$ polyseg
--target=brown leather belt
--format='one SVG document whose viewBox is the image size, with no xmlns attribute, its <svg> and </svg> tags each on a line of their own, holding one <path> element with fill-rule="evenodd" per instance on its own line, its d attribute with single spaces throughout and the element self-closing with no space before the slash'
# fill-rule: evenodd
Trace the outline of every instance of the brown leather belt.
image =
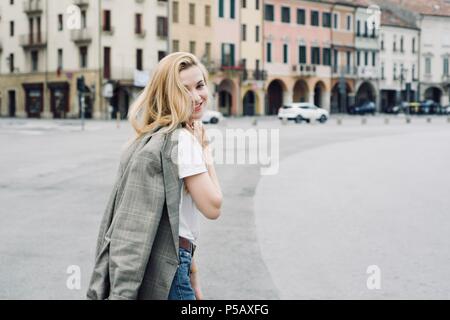
<svg viewBox="0 0 450 320">
<path fill-rule="evenodd" d="M 191 241 L 185 238 L 181 237 L 179 237 L 179 247 L 183 248 L 189 251 L 193 257 L 196 247 Z"/>
</svg>

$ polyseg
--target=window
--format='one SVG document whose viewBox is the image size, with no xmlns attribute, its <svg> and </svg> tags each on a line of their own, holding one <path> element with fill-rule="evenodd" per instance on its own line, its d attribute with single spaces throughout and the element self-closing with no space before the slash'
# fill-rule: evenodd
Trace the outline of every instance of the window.
<svg viewBox="0 0 450 320">
<path fill-rule="evenodd" d="M 288 63 L 288 46 L 287 44 L 283 44 L 283 63 L 286 63 L 284 64 Z"/>
<path fill-rule="evenodd" d="M 207 61 L 210 61 L 211 57 L 211 43 L 207 42 L 205 44 L 205 55 L 207 59 Z"/>
<path fill-rule="evenodd" d="M 317 11 L 311 11 L 311 25 L 314 26 L 319 26 L 319 12 Z"/>
<path fill-rule="evenodd" d="M 297 24 L 304 25 L 305 25 L 305 18 L 306 18 L 305 14 L 305 10 L 303 9 L 297 9 Z"/>
<path fill-rule="evenodd" d="M 312 58 L 311 64 L 320 64 L 320 48 L 318 47 L 311 47 L 311 60 Z"/>
<path fill-rule="evenodd" d="M 195 4 L 191 3 L 189 5 L 189 24 L 194 25 L 195 25 Z"/>
<path fill-rule="evenodd" d="M 110 10 L 104 10 L 103 13 L 103 31 L 111 31 L 111 14 Z"/>
<path fill-rule="evenodd" d="M 34 72 L 38 71 L 38 51 L 31 51 L 31 64 L 32 72 Z"/>
<path fill-rule="evenodd" d="M 57 65 L 58 69 L 61 70 L 63 69 L 63 49 L 58 49 L 57 58 L 58 56 Z"/>
<path fill-rule="evenodd" d="M 194 41 L 190 41 L 189 43 L 189 47 L 190 53 L 194 54 L 195 56 L 196 48 L 196 42 Z"/>
<path fill-rule="evenodd" d="M 241 33 L 242 41 L 246 41 L 246 25 L 244 24 L 243 23 L 241 27 L 242 31 Z"/>
<path fill-rule="evenodd" d="M 63 29 L 63 16 L 62 14 L 58 14 L 58 31 L 62 31 Z"/>
<path fill-rule="evenodd" d="M 335 49 L 333 49 L 333 66 L 334 72 L 337 72 L 338 63 L 339 57 L 339 52 Z"/>
<path fill-rule="evenodd" d="M 288 7 L 282 7 L 281 10 L 282 15 L 281 19 L 282 17 L 282 22 L 286 23 L 290 23 L 290 8 Z"/>
<path fill-rule="evenodd" d="M 381 35 L 381 39 L 380 46 L 382 51 L 384 51 L 384 34 Z"/>
<path fill-rule="evenodd" d="M 385 78 L 385 68 L 384 63 L 381 63 L 381 79 L 384 80 Z"/>
<path fill-rule="evenodd" d="M 331 27 L 331 14 L 326 12 L 323 12 L 322 15 L 322 26 L 325 27 Z"/>
<path fill-rule="evenodd" d="M 174 1 L 173 4 L 172 16 L 172 20 L 174 23 L 178 23 L 179 21 L 179 3 L 178 1 Z"/>
<path fill-rule="evenodd" d="M 448 76 L 449 74 L 449 59 L 448 57 L 444 57 L 443 60 L 443 74 L 444 76 Z"/>
<path fill-rule="evenodd" d="M 158 61 L 159 61 L 165 57 L 166 56 L 166 52 L 164 51 L 158 51 Z"/>
<path fill-rule="evenodd" d="M 257 42 L 261 41 L 259 40 L 260 38 L 259 34 L 260 34 L 259 28 L 261 27 L 257 26 L 255 28 L 255 42 L 259 43 Z"/>
<path fill-rule="evenodd" d="M 357 52 L 357 56 L 356 54 L 357 62 L 357 66 L 360 66 L 360 53 L 362 52 L 358 51 Z"/>
<path fill-rule="evenodd" d="M 274 21 L 274 6 L 272 5 L 266 4 L 265 7 L 265 20 L 268 21 Z"/>
<path fill-rule="evenodd" d="M 13 37 L 14 35 L 14 21 L 10 21 L 10 37 Z"/>
<path fill-rule="evenodd" d="M 306 62 L 306 46 L 302 46 L 304 45 L 300 46 L 299 47 L 299 63 L 301 64 L 305 64 Z"/>
<path fill-rule="evenodd" d="M 157 16 L 157 36 L 164 38 L 167 37 L 168 32 L 167 27 L 167 19 L 168 18 L 159 16 L 158 18 Z"/>
<path fill-rule="evenodd" d="M 412 40 L 412 53 L 415 53 L 415 37 L 413 37 Z"/>
<path fill-rule="evenodd" d="M 235 64 L 235 46 L 236 45 L 232 44 L 223 43 L 221 47 L 221 62 L 222 66 L 234 66 Z"/>
<path fill-rule="evenodd" d="M 87 68 L 87 60 L 88 48 L 86 46 L 82 46 L 79 48 L 80 58 L 80 68 Z"/>
<path fill-rule="evenodd" d="M 13 73 L 15 69 L 14 59 L 14 55 L 12 52 L 9 56 L 9 67 L 10 73 Z"/>
<path fill-rule="evenodd" d="M 219 17 L 223 18 L 224 16 L 224 0 L 219 0 L 219 5 L 218 3 L 219 11 Z"/>
<path fill-rule="evenodd" d="M 397 51 L 396 44 L 396 39 L 394 35 L 393 47 L 393 51 L 396 52 Z"/>
<path fill-rule="evenodd" d="M 172 43 L 172 52 L 178 52 L 179 50 L 179 40 L 173 40 Z"/>
<path fill-rule="evenodd" d="M 402 52 L 403 54 L 404 50 L 404 42 L 403 35 L 400 40 L 400 52 Z"/>
<path fill-rule="evenodd" d="M 368 23 L 366 20 L 365 23 L 364 37 L 368 37 Z"/>
<path fill-rule="evenodd" d="M 393 80 L 397 80 L 397 64 L 394 63 L 393 70 Z"/>
<path fill-rule="evenodd" d="M 84 29 L 88 28 L 87 27 L 87 23 L 86 10 L 82 10 L 81 13 L 81 27 Z"/>
<path fill-rule="evenodd" d="M 272 54 L 271 50 L 272 48 L 271 43 L 267 43 L 267 62 L 272 62 L 272 57 L 271 52 Z"/>
<path fill-rule="evenodd" d="M 376 52 L 374 51 L 372 51 L 372 66 L 374 66 L 375 68 L 376 64 Z"/>
<path fill-rule="evenodd" d="M 426 57 L 425 60 L 425 72 L 427 75 L 431 74 L 431 57 Z"/>
<path fill-rule="evenodd" d="M 365 51 L 364 54 L 364 65 L 367 66 L 368 66 L 369 62 L 368 61 L 368 51 Z"/>
<path fill-rule="evenodd" d="M 415 68 L 415 64 L 413 64 L 412 67 L 412 73 L 411 75 L 412 77 L 413 82 L 416 78 L 415 73 L 416 75 Z"/>
<path fill-rule="evenodd" d="M 361 34 L 361 21 L 359 20 L 357 20 L 357 31 L 356 35 L 359 37 Z"/>
<path fill-rule="evenodd" d="M 141 34 L 142 32 L 142 14 L 135 14 L 135 34 Z"/>
<path fill-rule="evenodd" d="M 334 13 L 333 16 L 333 27 L 334 29 L 338 29 L 339 27 L 339 15 L 336 13 Z"/>
<path fill-rule="evenodd" d="M 259 0 L 255 0 L 255 9 L 258 10 L 259 10 Z"/>
<path fill-rule="evenodd" d="M 205 26 L 211 26 L 211 6 L 209 5 L 205 5 Z"/>
<path fill-rule="evenodd" d="M 331 49 L 329 48 L 323 48 L 323 65 L 330 66 L 331 66 Z"/>
<path fill-rule="evenodd" d="M 242 8 L 246 8 L 247 5 L 246 0 L 241 0 L 241 6 Z"/>
<path fill-rule="evenodd" d="M 350 73 L 351 59 L 351 52 L 347 51 L 346 54 L 346 60 L 347 72 Z"/>
<path fill-rule="evenodd" d="M 230 0 L 230 18 L 233 19 L 235 18 L 235 0 Z"/>
<path fill-rule="evenodd" d="M 348 15 L 347 18 L 347 30 L 350 31 L 352 30 L 352 16 Z"/>
<path fill-rule="evenodd" d="M 109 79 L 111 75 L 111 51 L 110 47 L 104 47 L 104 70 L 103 75 L 105 79 Z"/>
<path fill-rule="evenodd" d="M 136 69 L 139 70 L 143 70 L 143 50 L 141 49 L 137 49 L 136 52 Z"/>
</svg>

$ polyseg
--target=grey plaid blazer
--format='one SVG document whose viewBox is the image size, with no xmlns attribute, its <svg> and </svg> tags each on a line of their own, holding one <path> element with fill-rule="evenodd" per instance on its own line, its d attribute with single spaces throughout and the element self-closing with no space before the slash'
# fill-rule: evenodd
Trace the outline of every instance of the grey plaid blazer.
<svg viewBox="0 0 450 320">
<path fill-rule="evenodd" d="M 87 299 L 145 299 L 166 300 L 179 262 L 179 204 L 181 193 L 182 182 L 178 177 L 178 168 L 173 157 L 177 155 L 177 133 L 179 127 L 171 133 L 156 133 L 152 136 L 147 134 L 133 144 L 122 154 L 117 178 L 100 226 L 96 250 L 95 264 L 87 292 Z"/>
</svg>

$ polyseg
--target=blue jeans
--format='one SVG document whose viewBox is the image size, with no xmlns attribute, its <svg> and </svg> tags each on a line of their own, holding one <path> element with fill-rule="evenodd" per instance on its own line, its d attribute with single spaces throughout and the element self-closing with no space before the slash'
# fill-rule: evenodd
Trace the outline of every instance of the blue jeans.
<svg viewBox="0 0 450 320">
<path fill-rule="evenodd" d="M 179 248 L 179 252 L 180 264 L 178 267 L 169 292 L 168 300 L 196 300 L 194 291 L 191 285 L 190 280 L 190 273 L 192 257 L 190 252 L 183 248 Z"/>
</svg>

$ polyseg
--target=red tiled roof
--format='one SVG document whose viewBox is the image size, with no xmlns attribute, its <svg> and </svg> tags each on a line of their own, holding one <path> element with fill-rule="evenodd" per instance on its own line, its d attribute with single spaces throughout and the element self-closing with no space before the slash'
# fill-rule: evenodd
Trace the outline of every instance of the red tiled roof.
<svg viewBox="0 0 450 320">
<path fill-rule="evenodd" d="M 391 11 L 387 9 L 382 9 L 381 12 L 381 25 L 389 26 L 393 26 L 409 28 L 417 28 L 417 26 L 403 19 L 396 15 Z"/>
</svg>

